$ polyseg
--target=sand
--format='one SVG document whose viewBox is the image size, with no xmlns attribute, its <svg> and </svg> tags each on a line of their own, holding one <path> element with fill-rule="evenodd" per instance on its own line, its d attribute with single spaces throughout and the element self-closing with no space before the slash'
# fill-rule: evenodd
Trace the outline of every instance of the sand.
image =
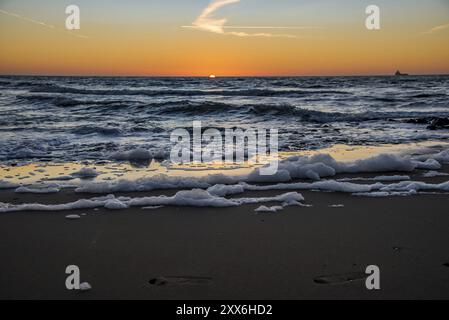
<svg viewBox="0 0 449 320">
<path fill-rule="evenodd" d="M 255 213 L 256 205 L 221 209 L 203 208 L 167 207 L 151 210 L 136 208 L 118 211 L 100 210 L 79 210 L 49 213 L 35 212 L 0 214 L 0 299 L 353 299 L 449 299 L 449 250 L 449 197 L 445 195 L 421 195 L 409 197 L 367 198 L 335 193 L 301 192 L 312 207 L 289 207 L 278 213 Z M 1 191 L 0 201 L 57 203 L 69 201 L 83 196 L 67 192 L 45 195 L 22 194 L 18 195 L 11 191 Z M 318 279 L 323 276 L 337 281 L 346 275 L 363 273 L 368 265 L 378 265 L 381 272 L 381 290 L 367 291 L 363 278 L 355 281 L 323 284 Z M 69 265 L 78 265 L 81 272 L 81 281 L 92 284 L 92 290 L 84 292 L 69 291 L 65 287 L 65 268 Z M 248 196 L 276 195 L 280 192 L 246 192 Z M 69 214 L 79 214 L 81 219 L 69 220 L 64 217 Z M 175 191 L 163 191 L 169 195 Z M 439 182 L 443 178 L 432 178 Z"/>
</svg>

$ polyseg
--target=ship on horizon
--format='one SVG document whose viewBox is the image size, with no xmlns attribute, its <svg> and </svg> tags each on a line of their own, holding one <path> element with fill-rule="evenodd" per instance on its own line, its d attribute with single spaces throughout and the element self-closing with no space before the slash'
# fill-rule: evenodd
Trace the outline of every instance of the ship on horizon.
<svg viewBox="0 0 449 320">
<path fill-rule="evenodd" d="M 405 73 L 401 73 L 398 69 L 395 74 L 395 76 L 409 76 L 409 74 Z"/>
</svg>

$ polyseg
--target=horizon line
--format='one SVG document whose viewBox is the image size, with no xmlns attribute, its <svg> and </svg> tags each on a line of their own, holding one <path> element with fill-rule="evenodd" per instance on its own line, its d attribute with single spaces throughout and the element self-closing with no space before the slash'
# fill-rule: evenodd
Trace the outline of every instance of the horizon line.
<svg viewBox="0 0 449 320">
<path fill-rule="evenodd" d="M 70 74 L 16 74 L 8 73 L 4 74 L 0 73 L 0 77 L 70 77 L 104 77 L 127 78 L 131 77 L 140 78 L 209 78 L 211 75 L 133 75 L 131 74 L 127 75 L 99 74 L 92 75 Z M 216 75 L 216 79 L 223 78 L 284 78 L 307 77 L 385 77 L 390 76 L 395 77 L 394 72 L 386 74 L 339 74 L 317 75 L 281 75 L 226 75 L 222 76 Z M 420 76 L 449 76 L 449 72 L 447 73 L 426 73 L 408 74 L 409 77 Z"/>
</svg>

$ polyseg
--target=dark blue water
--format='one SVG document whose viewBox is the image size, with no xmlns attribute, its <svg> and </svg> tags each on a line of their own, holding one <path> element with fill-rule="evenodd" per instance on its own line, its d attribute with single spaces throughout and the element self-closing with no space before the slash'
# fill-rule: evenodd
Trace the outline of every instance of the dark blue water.
<svg viewBox="0 0 449 320">
<path fill-rule="evenodd" d="M 428 130 L 426 124 L 407 123 L 407 118 L 449 117 L 449 76 L 393 77 L 319 77 L 297 78 L 121 78 L 75 77 L 5 77 L 0 77 L 0 161 L 37 160 L 71 161 L 86 159 L 106 159 L 116 151 L 135 149 L 139 147 L 161 154 L 167 153 L 171 146 L 169 139 L 171 131 L 176 128 L 191 128 L 193 120 L 201 120 L 204 127 L 225 128 L 277 128 L 280 133 L 280 149 L 285 150 L 313 149 L 339 144 L 370 145 L 444 139 L 449 138 L 449 130 Z"/>
</svg>

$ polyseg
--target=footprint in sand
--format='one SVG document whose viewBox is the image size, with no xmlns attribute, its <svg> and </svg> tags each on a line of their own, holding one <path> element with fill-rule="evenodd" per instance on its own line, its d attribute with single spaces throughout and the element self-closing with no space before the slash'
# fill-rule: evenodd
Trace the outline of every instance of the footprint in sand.
<svg viewBox="0 0 449 320">
<path fill-rule="evenodd" d="M 397 247 L 393 247 L 393 249 L 395 252 L 400 253 L 404 251 L 408 251 L 410 249 L 406 247 L 402 247 L 398 246 Z"/>
<path fill-rule="evenodd" d="M 343 284 L 365 279 L 368 275 L 362 272 L 353 272 L 355 273 L 350 273 L 340 274 L 321 276 L 314 278 L 314 282 L 318 284 L 323 284 L 332 285 Z"/>
<path fill-rule="evenodd" d="M 183 286 L 208 285 L 212 282 L 212 278 L 206 277 L 198 277 L 184 276 L 186 277 L 178 276 L 163 276 L 165 277 L 161 277 L 150 279 L 149 282 L 150 284 L 156 286 Z"/>
</svg>

